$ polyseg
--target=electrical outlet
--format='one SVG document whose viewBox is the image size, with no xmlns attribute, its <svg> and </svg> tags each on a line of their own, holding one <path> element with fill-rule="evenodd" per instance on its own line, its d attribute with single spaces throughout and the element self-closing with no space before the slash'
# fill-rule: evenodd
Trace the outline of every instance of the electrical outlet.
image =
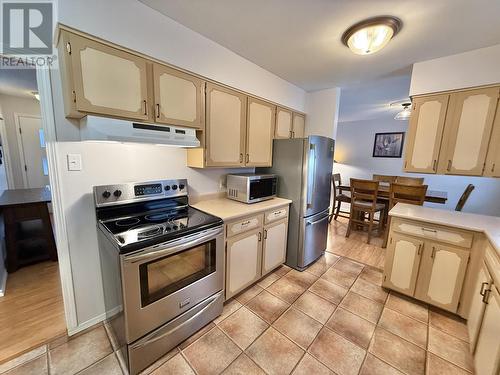
<svg viewBox="0 0 500 375">
<path fill-rule="evenodd" d="M 68 171 L 81 171 L 82 169 L 82 159 L 80 154 L 68 154 L 67 157 Z"/>
</svg>

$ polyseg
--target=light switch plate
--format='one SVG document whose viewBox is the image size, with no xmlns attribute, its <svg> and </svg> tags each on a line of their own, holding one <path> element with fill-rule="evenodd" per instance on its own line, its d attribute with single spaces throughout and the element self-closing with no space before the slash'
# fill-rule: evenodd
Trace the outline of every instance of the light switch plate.
<svg viewBox="0 0 500 375">
<path fill-rule="evenodd" d="M 81 171 L 82 169 L 82 159 L 80 154 L 67 154 L 68 171 Z"/>
</svg>

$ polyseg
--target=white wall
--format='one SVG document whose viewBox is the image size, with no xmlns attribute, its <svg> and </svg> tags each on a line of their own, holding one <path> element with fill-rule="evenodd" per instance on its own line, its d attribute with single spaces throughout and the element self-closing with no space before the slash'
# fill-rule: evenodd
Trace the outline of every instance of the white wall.
<svg viewBox="0 0 500 375">
<path fill-rule="evenodd" d="M 15 113 L 20 114 L 25 114 L 37 116 L 40 116 L 40 104 L 36 99 L 32 98 L 20 97 L 0 94 L 0 104 L 5 124 L 7 136 L 7 140 L 9 149 L 9 154 L 14 183 L 14 188 L 24 188 L 23 175 L 23 168 L 19 152 L 18 141 L 18 132 L 15 121 Z"/>
<path fill-rule="evenodd" d="M 413 66 L 411 81 L 410 92 L 410 96 L 422 94 L 492 84 L 500 83 L 500 70 L 499 66 L 500 58 L 500 44 L 493 46 L 470 51 L 463 53 L 416 63 Z"/>
<path fill-rule="evenodd" d="M 76 305 L 78 325 L 82 327 L 98 319 L 104 312 L 98 254 L 94 207 L 92 199 L 92 186 L 100 184 L 170 178 L 188 178 L 191 192 L 200 194 L 220 191 L 219 183 L 223 176 L 233 171 L 221 169 L 201 170 L 186 168 L 186 150 L 150 145 L 135 145 L 71 142 L 62 142 L 78 139 L 78 124 L 64 118 L 60 80 L 56 73 L 52 78 L 57 135 L 58 172 L 62 186 L 62 200 L 65 213 Z M 143 53 L 226 84 L 301 111 L 305 109 L 305 91 L 268 72 L 236 54 L 134 0 L 65 0 L 58 3 L 58 21 L 64 24 Z M 68 172 L 66 158 L 68 153 L 78 153 L 82 155 L 83 170 L 79 172 Z"/>
<path fill-rule="evenodd" d="M 340 98 L 340 88 L 331 88 L 307 93 L 306 98 L 306 135 L 321 135 L 335 139 L 337 126 L 339 102 Z"/>
<path fill-rule="evenodd" d="M 334 172 L 341 173 L 343 182 L 348 182 L 350 178 L 371 178 L 372 174 L 403 175 L 423 177 L 430 190 L 440 190 L 448 192 L 448 200 L 445 205 L 425 203 L 426 205 L 444 209 L 454 210 L 456 204 L 466 186 L 471 182 L 476 187 L 462 211 L 496 216 L 500 216 L 500 179 L 477 177 L 452 176 L 421 174 L 411 174 L 403 172 L 403 158 L 372 158 L 374 137 L 376 132 L 395 132 L 407 130 L 407 121 L 395 121 L 389 117 L 381 119 L 339 123 L 337 132 L 335 158 L 339 162 L 334 167 Z"/>
</svg>

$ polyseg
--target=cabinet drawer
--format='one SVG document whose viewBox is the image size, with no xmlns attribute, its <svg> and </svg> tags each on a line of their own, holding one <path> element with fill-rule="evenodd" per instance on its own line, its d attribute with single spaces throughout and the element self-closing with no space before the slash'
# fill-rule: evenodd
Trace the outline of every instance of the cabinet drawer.
<svg viewBox="0 0 500 375">
<path fill-rule="evenodd" d="M 250 230 L 258 228 L 262 226 L 263 220 L 263 214 L 244 218 L 227 224 L 227 229 L 226 233 L 228 238 Z"/>
<path fill-rule="evenodd" d="M 448 228 L 429 225 L 423 225 L 419 223 L 410 222 L 399 220 L 395 220 L 392 229 L 397 232 L 408 234 L 445 243 L 453 244 L 453 245 L 466 248 L 471 248 L 473 237 L 472 233 L 455 229 Z"/>
<path fill-rule="evenodd" d="M 269 211 L 268 210 L 265 214 L 265 224 L 266 224 L 285 218 L 287 218 L 288 214 L 288 206 L 284 206 L 286 207 L 282 207 Z"/>
</svg>

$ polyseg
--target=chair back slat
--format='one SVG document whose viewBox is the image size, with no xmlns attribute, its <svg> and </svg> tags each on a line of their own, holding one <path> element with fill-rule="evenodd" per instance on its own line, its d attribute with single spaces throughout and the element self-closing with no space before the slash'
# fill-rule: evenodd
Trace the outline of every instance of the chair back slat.
<svg viewBox="0 0 500 375">
<path fill-rule="evenodd" d="M 350 178 L 351 198 L 351 204 L 356 205 L 356 203 L 371 203 L 372 207 L 376 206 L 378 193 L 379 183 L 378 181 L 358 179 L 354 179 Z"/>
<path fill-rule="evenodd" d="M 372 178 L 374 181 L 378 181 L 382 183 L 390 184 L 391 183 L 396 181 L 397 176 L 389 175 L 384 175 L 374 174 L 373 173 Z"/>
<path fill-rule="evenodd" d="M 424 181 L 424 178 L 420 178 L 403 176 L 397 176 L 394 182 L 399 183 L 397 184 L 414 185 L 423 185 Z"/>
<path fill-rule="evenodd" d="M 458 202 L 456 206 L 455 211 L 462 211 L 463 208 L 470 195 L 475 188 L 475 187 L 473 184 L 469 184 L 464 191 Z"/>
<path fill-rule="evenodd" d="M 425 198 L 428 186 L 426 185 L 411 185 L 396 183 L 392 183 L 390 187 L 389 200 L 389 207 L 391 208 L 398 203 L 404 203 L 418 205 L 423 205 Z"/>
</svg>

